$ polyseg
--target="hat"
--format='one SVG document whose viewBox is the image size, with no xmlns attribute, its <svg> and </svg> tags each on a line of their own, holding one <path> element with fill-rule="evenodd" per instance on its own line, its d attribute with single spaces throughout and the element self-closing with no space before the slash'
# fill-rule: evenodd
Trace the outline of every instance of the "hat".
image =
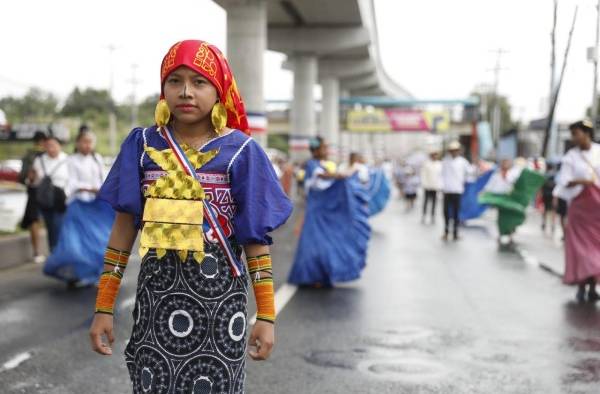
<svg viewBox="0 0 600 394">
<path fill-rule="evenodd" d="M 450 142 L 447 149 L 451 151 L 454 150 L 460 150 L 461 148 L 461 144 L 457 141 L 453 141 L 451 142 Z"/>
</svg>

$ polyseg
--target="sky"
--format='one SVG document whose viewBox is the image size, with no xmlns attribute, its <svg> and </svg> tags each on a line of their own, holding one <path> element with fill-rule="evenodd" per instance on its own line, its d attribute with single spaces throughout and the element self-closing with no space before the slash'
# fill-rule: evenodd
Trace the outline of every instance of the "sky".
<svg viewBox="0 0 600 394">
<path fill-rule="evenodd" d="M 21 0 L 4 3 L 0 28 L 0 96 L 23 94 L 32 85 L 54 93 L 63 100 L 74 87 L 109 88 L 112 74 L 113 94 L 118 101 L 128 100 L 134 87 L 138 100 L 158 91 L 160 60 L 171 44 L 181 39 L 198 38 L 211 42 L 226 51 L 226 15 L 224 10 L 210 0 L 177 0 L 165 8 L 165 1 L 141 0 L 89 2 L 62 0 Z M 550 83 L 550 35 L 552 20 L 552 0 L 375 0 L 381 57 L 386 72 L 398 83 L 419 99 L 466 98 L 479 84 L 493 85 L 497 49 L 503 49 L 498 90 L 509 97 L 515 119 L 530 120 L 544 115 Z M 579 14 L 561 93 L 557 116 L 559 120 L 569 121 L 582 117 L 592 98 L 593 69 L 586 59 L 586 48 L 595 44 L 595 0 L 559 0 L 559 18 L 557 32 L 557 62 L 559 71 L 575 4 L 579 4 Z M 292 97 L 292 74 L 280 68 L 285 55 L 268 51 L 265 55 L 265 93 L 267 99 L 288 99 Z M 111 56 L 110 45 L 115 47 Z"/>
</svg>

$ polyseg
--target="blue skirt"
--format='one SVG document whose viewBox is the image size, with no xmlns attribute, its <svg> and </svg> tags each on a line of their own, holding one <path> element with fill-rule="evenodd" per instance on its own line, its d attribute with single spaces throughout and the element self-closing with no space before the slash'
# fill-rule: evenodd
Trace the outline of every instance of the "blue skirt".
<svg viewBox="0 0 600 394">
<path fill-rule="evenodd" d="M 301 285 L 320 284 L 326 286 L 359 278 L 361 271 L 365 267 L 368 243 L 371 231 L 368 221 L 369 212 L 368 205 L 368 195 L 366 190 L 356 178 L 335 181 L 329 188 L 319 191 L 309 191 L 304 222 L 293 266 L 287 280 L 291 283 Z"/>
<path fill-rule="evenodd" d="M 74 200 L 67 208 L 57 245 L 46 261 L 44 268 L 44 274 L 69 282 L 74 280 L 89 284 L 96 283 L 103 269 L 104 261 L 104 252 L 107 245 L 115 215 L 115 213 L 109 204 L 100 200 L 96 200 L 89 202 Z"/>
<path fill-rule="evenodd" d="M 390 184 L 382 169 L 377 169 L 370 172 L 369 195 L 369 210 L 370 216 L 380 213 L 385 207 L 389 201 L 391 189 Z"/>
<path fill-rule="evenodd" d="M 495 170 L 489 170 L 478 177 L 475 182 L 468 182 L 465 186 L 465 190 L 461 198 L 461 209 L 459 215 L 459 221 L 464 221 L 477 218 L 483 214 L 487 208 L 487 205 L 478 202 L 478 197 L 480 193 L 484 188 L 493 174 Z"/>
</svg>

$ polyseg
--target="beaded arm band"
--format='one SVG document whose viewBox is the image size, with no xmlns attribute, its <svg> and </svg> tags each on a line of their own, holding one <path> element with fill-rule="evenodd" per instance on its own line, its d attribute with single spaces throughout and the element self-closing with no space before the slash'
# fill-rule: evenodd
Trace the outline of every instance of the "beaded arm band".
<svg viewBox="0 0 600 394">
<path fill-rule="evenodd" d="M 248 267 L 254 290 L 257 307 L 257 320 L 261 320 L 274 323 L 275 321 L 274 285 L 273 285 L 271 256 L 267 254 L 254 257 L 247 258 Z"/>
<path fill-rule="evenodd" d="M 127 265 L 130 253 L 126 251 L 121 251 L 107 246 L 104 257 L 104 265 L 113 268 L 103 272 L 100 277 L 96 302 L 95 311 L 97 313 L 113 314 L 115 302 L 123 275 Z"/>
</svg>

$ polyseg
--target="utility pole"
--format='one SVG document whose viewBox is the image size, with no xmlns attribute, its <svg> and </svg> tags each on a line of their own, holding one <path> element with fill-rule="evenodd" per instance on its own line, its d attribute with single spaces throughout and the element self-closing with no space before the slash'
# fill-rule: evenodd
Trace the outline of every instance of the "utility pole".
<svg viewBox="0 0 600 394">
<path fill-rule="evenodd" d="M 597 19 L 596 24 L 596 28 L 595 45 L 592 51 L 593 59 L 592 59 L 594 67 L 593 70 L 594 74 L 593 91 L 591 111 L 591 119 L 595 129 L 598 121 L 597 111 L 598 113 L 598 92 L 597 88 L 598 70 L 598 61 L 599 43 L 600 39 L 599 35 L 600 21 L 600 0 L 598 0 L 598 4 L 596 6 L 596 13 Z"/>
<path fill-rule="evenodd" d="M 551 35 L 551 42 L 550 85 L 548 106 L 548 110 L 550 113 L 553 103 L 556 84 L 556 30 L 557 20 L 558 0 L 554 0 L 553 9 L 553 25 Z M 553 119 L 551 120 L 548 116 L 547 120 L 550 134 L 549 141 L 549 154 L 551 155 L 556 152 L 558 143 L 558 129 L 557 124 Z"/>
<path fill-rule="evenodd" d="M 140 81 L 136 77 L 136 73 L 138 68 L 138 64 L 132 64 L 131 67 L 132 71 L 132 75 L 129 81 L 132 86 L 131 97 L 130 95 L 131 101 L 131 129 L 132 129 L 138 126 L 138 109 L 136 101 L 136 88 Z"/>
<path fill-rule="evenodd" d="M 560 76 L 557 83 L 554 94 L 552 96 L 551 104 L 547 122 L 541 154 L 542 157 L 547 157 L 548 151 L 548 144 L 550 139 L 550 135 L 551 125 L 553 121 L 560 89 L 562 85 L 563 80 L 571 45 L 572 39 L 573 34 L 576 22 L 578 10 L 578 6 L 576 6 L 574 13 L 571 27 L 568 38 L 567 45 L 565 49 L 564 57 L 562 66 Z"/>
<path fill-rule="evenodd" d="M 502 124 L 501 123 L 501 112 L 498 95 L 500 78 L 500 71 L 502 71 L 501 62 L 502 56 L 508 52 L 501 48 L 500 48 L 495 51 L 496 55 L 496 65 L 492 70 L 494 73 L 494 82 L 493 87 L 494 101 L 494 105 L 492 115 L 492 130 L 494 147 L 497 151 L 498 147 Z"/>
<path fill-rule="evenodd" d="M 113 104 L 109 109 L 108 117 L 109 123 L 109 154 L 113 156 L 116 155 L 117 145 L 116 138 L 117 130 L 115 108 Z M 109 97 L 114 104 L 113 92 L 114 84 L 114 73 L 113 56 L 116 49 L 116 45 L 110 44 L 106 47 L 109 52 L 109 85 L 108 89 Z"/>
</svg>

